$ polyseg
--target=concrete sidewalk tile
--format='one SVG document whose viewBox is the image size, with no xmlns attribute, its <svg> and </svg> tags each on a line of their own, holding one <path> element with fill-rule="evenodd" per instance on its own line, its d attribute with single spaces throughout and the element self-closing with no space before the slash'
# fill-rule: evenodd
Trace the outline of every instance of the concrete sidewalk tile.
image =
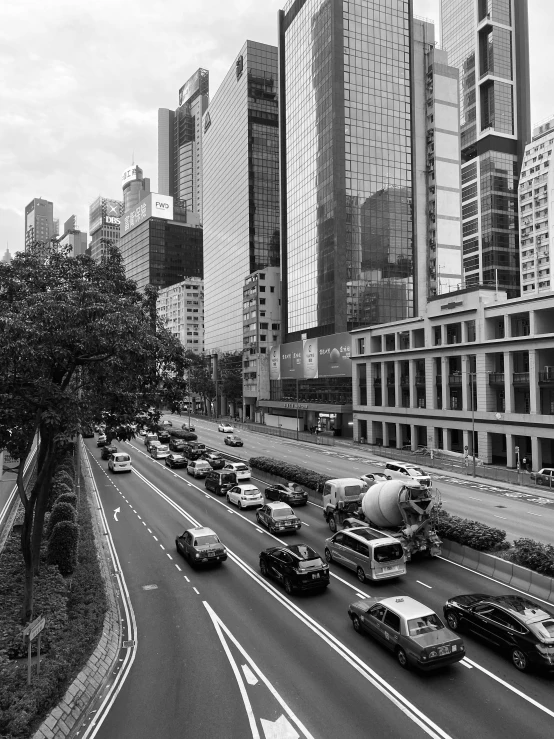
<svg viewBox="0 0 554 739">
<path fill-rule="evenodd" d="M 59 732 L 63 732 L 66 737 L 69 733 L 70 727 L 64 720 L 60 720 L 58 723 L 58 730 Z M 59 737 L 62 734 L 58 734 Z"/>
</svg>

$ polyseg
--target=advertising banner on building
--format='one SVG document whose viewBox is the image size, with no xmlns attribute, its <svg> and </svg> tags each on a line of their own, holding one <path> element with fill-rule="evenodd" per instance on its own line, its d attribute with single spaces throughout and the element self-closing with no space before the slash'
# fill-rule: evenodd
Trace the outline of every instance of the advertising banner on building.
<svg viewBox="0 0 554 739">
<path fill-rule="evenodd" d="M 199 90 L 200 86 L 200 69 L 179 89 L 179 106 L 186 102 L 191 98 L 193 94 Z"/>
<path fill-rule="evenodd" d="M 298 341 L 280 345 L 280 367 L 281 379 L 294 379 L 303 377 L 302 366 L 302 361 L 303 341 Z"/>
<path fill-rule="evenodd" d="M 344 332 L 318 338 L 318 377 L 352 377 L 351 347 L 352 338 L 349 333 Z"/>
<path fill-rule="evenodd" d="M 318 378 L 318 339 L 303 340 L 302 368 L 303 378 L 307 379 L 312 378 Z"/>
<path fill-rule="evenodd" d="M 173 206 L 173 197 L 155 193 L 151 193 L 130 210 L 125 213 L 121 223 L 121 236 L 123 236 L 149 218 L 154 217 L 172 220 L 174 215 Z"/>
<path fill-rule="evenodd" d="M 280 346 L 279 345 L 271 347 L 269 357 L 269 376 L 270 380 L 279 380 L 281 376 L 280 371 Z"/>
<path fill-rule="evenodd" d="M 141 173 L 141 169 L 137 165 L 133 165 L 125 170 L 122 175 L 122 188 L 128 182 L 134 180 L 139 179 Z"/>
</svg>

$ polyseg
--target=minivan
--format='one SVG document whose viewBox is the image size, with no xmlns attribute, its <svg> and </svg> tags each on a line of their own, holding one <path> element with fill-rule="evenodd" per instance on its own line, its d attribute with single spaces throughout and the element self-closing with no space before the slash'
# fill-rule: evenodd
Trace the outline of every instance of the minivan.
<svg viewBox="0 0 554 739">
<path fill-rule="evenodd" d="M 212 470 L 207 473 L 205 480 L 205 488 L 223 497 L 230 488 L 237 484 L 237 479 L 235 473 L 227 470 Z"/>
<path fill-rule="evenodd" d="M 406 481 L 407 479 L 417 483 L 422 487 L 428 488 L 431 487 L 431 480 L 429 475 L 425 473 L 417 466 L 408 462 L 404 463 L 400 462 L 392 462 L 385 465 L 385 473 L 393 479 L 398 479 Z"/>
<path fill-rule="evenodd" d="M 210 464 L 205 460 L 189 460 L 187 467 L 187 473 L 191 475 L 195 478 L 201 478 L 205 477 L 212 469 Z"/>
<path fill-rule="evenodd" d="M 325 556 L 328 563 L 333 561 L 355 571 L 360 582 L 367 580 L 382 580 L 400 576 L 406 573 L 405 557 L 403 547 L 397 540 L 369 527 L 360 527 L 341 531 L 326 539 Z"/>
</svg>

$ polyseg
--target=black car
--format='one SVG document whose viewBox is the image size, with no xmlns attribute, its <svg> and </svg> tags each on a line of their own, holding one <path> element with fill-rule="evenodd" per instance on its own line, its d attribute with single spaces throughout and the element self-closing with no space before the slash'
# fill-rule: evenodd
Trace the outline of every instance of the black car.
<svg viewBox="0 0 554 739">
<path fill-rule="evenodd" d="M 510 655 L 513 664 L 519 671 L 525 671 L 532 667 L 541 667 L 554 672 L 554 615 L 527 598 L 517 595 L 494 596 L 483 594 L 466 594 L 450 598 L 443 607 L 445 618 L 451 630 L 456 631 L 465 629 Z"/>
<path fill-rule="evenodd" d="M 286 547 L 272 547 L 260 553 L 260 570 L 262 575 L 274 578 L 283 583 L 286 591 L 290 595 L 296 590 L 302 590 L 325 589 L 329 584 L 329 567 L 322 559 L 316 551 L 306 544 L 297 544 Z"/>
<path fill-rule="evenodd" d="M 189 460 L 196 460 L 201 458 L 206 451 L 205 444 L 195 441 L 187 442 L 181 451 Z"/>
<path fill-rule="evenodd" d="M 177 438 L 172 437 L 169 442 L 169 447 L 171 451 L 178 452 L 182 453 L 185 446 L 187 442 L 183 439 Z"/>
<path fill-rule="evenodd" d="M 212 470 L 207 473 L 205 480 L 205 488 L 220 496 L 224 496 L 230 488 L 237 484 L 236 476 L 234 472 L 230 472 L 226 470 Z"/>
<path fill-rule="evenodd" d="M 115 453 L 119 451 L 117 447 L 113 445 L 106 445 L 102 447 L 101 455 L 101 459 L 103 460 L 107 460 L 113 452 L 114 453 Z"/>
<path fill-rule="evenodd" d="M 223 468 L 226 460 L 219 454 L 216 452 L 204 452 L 200 458 L 205 460 L 209 462 L 213 470 L 218 470 Z"/>
<path fill-rule="evenodd" d="M 308 494 L 301 486 L 296 483 L 287 483 L 285 484 L 276 484 L 266 488 L 265 493 L 265 498 L 281 501 L 289 504 L 290 505 L 306 505 L 308 501 Z"/>
<path fill-rule="evenodd" d="M 234 435 L 229 435 L 224 438 L 224 442 L 226 445 L 235 446 L 243 446 L 243 441 L 240 436 Z"/>
<path fill-rule="evenodd" d="M 172 452 L 165 459 L 165 463 L 167 467 L 173 468 L 186 467 L 188 461 L 184 455 L 180 453 L 176 452 Z"/>
<path fill-rule="evenodd" d="M 158 434 L 158 440 L 164 444 L 168 443 L 171 439 L 171 437 L 170 433 L 166 430 L 159 430 L 157 436 Z"/>
</svg>

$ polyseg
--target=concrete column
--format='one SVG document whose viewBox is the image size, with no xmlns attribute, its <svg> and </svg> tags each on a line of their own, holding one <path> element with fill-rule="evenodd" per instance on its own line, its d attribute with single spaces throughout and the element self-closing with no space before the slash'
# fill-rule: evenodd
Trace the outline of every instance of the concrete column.
<svg viewBox="0 0 554 739">
<path fill-rule="evenodd" d="M 402 394 L 401 393 L 401 386 L 400 379 L 401 365 L 400 361 L 396 360 L 394 362 L 394 375 L 395 381 L 394 388 L 395 394 L 394 403 L 394 407 L 400 407 Z M 398 334 L 395 335 L 398 337 Z"/>
<path fill-rule="evenodd" d="M 531 438 L 531 458 L 532 468 L 534 472 L 542 468 L 543 464 L 542 455 L 542 446 L 539 437 L 532 435 Z"/>
<path fill-rule="evenodd" d="M 375 422 L 372 422 L 371 418 L 366 416 L 367 422 L 367 444 L 375 444 L 376 435 L 374 431 L 374 426 Z"/>
<path fill-rule="evenodd" d="M 442 393 L 443 409 L 448 410 L 450 409 L 450 402 L 448 390 L 448 379 L 449 363 L 447 357 L 441 357 L 442 385 Z"/>
<path fill-rule="evenodd" d="M 482 432 L 477 432 L 478 442 L 478 455 L 481 460 L 486 464 L 492 464 L 492 445 L 490 441 L 490 434 L 487 432 Z"/>
<path fill-rule="evenodd" d="M 412 408 L 416 407 L 416 396 L 415 379 L 416 367 L 415 360 L 409 360 L 409 407 Z"/>
<path fill-rule="evenodd" d="M 475 410 L 492 410 L 489 399 L 490 394 L 489 389 L 489 381 L 486 364 L 487 356 L 483 353 L 476 353 L 476 373 L 475 377 L 476 389 L 476 406 Z"/>
<path fill-rule="evenodd" d="M 376 363 L 368 363 L 367 368 L 367 394 L 368 406 L 375 406 L 375 402 L 374 369 L 376 367 Z"/>
<path fill-rule="evenodd" d="M 384 420 L 382 423 L 382 431 L 383 447 L 388 447 L 389 443 L 389 440 L 388 425 Z"/>
<path fill-rule="evenodd" d="M 415 424 L 410 424 L 411 436 L 411 450 L 413 451 L 417 451 L 418 444 L 416 426 Z"/>
<path fill-rule="evenodd" d="M 402 432 L 400 423 L 396 423 L 395 425 L 396 431 L 396 447 L 397 449 L 401 449 L 403 444 Z"/>
<path fill-rule="evenodd" d="M 388 392 L 387 389 L 387 368 L 385 362 L 381 362 L 381 406 L 384 407 L 387 405 Z"/>
<path fill-rule="evenodd" d="M 463 343 L 467 343 L 468 339 L 468 331 L 467 322 L 462 320 L 461 325 L 461 342 Z"/>
<path fill-rule="evenodd" d="M 470 361 L 468 356 L 463 356 L 461 364 L 462 368 L 462 407 L 464 411 L 471 410 L 470 383 Z M 462 323 L 463 327 L 466 323 Z"/>
<path fill-rule="evenodd" d="M 539 396 L 538 379 L 537 354 L 536 349 L 529 349 L 529 376 L 530 398 L 530 414 L 535 415 L 539 412 L 538 403 Z"/>
<path fill-rule="evenodd" d="M 530 309 L 529 314 L 529 320 L 530 336 L 535 336 L 536 332 L 535 311 Z"/>
<path fill-rule="evenodd" d="M 505 434 L 506 439 L 507 461 L 507 467 L 512 469 L 516 467 L 517 459 L 515 451 L 515 447 L 514 438 L 512 434 Z M 524 456 L 520 449 L 520 461 Z"/>
<path fill-rule="evenodd" d="M 436 409 L 436 382 L 434 369 L 435 367 L 434 359 L 427 357 L 425 360 L 425 382 L 426 404 L 426 409 Z"/>
<path fill-rule="evenodd" d="M 515 404 L 514 396 L 513 375 L 513 353 L 508 351 L 503 353 L 504 359 L 504 380 L 505 402 L 505 413 L 513 413 Z"/>
<path fill-rule="evenodd" d="M 431 426 L 427 426 L 427 447 L 430 449 L 436 449 L 436 431 L 435 427 Z"/>
</svg>

